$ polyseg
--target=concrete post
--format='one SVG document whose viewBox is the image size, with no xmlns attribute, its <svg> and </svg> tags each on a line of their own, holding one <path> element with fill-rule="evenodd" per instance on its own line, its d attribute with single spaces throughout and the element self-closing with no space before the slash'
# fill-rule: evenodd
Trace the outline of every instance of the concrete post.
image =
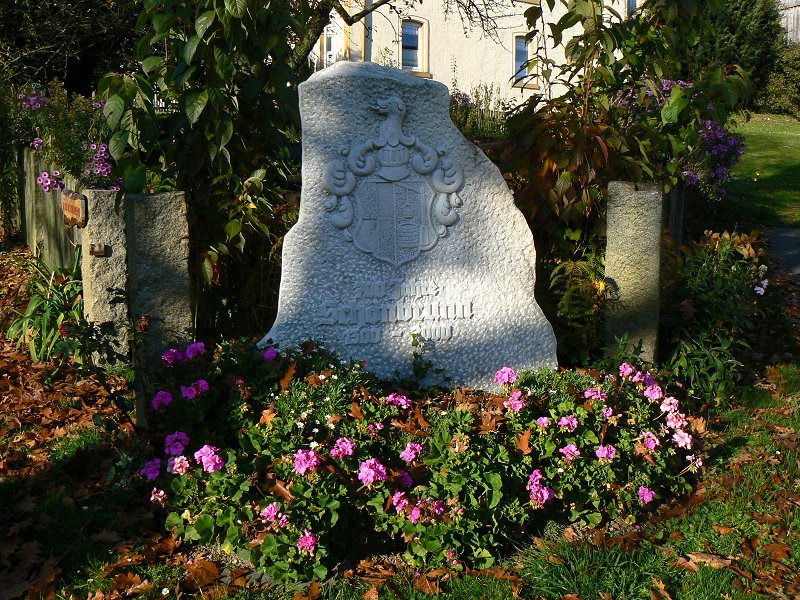
<svg viewBox="0 0 800 600">
<path fill-rule="evenodd" d="M 636 184 L 628 182 L 610 182 L 608 188 L 607 221 L 606 280 L 606 307 L 605 340 L 607 347 L 616 347 L 616 339 L 627 335 L 629 350 L 641 350 L 640 358 L 649 362 L 655 361 L 656 354 L 659 316 L 662 212 L 664 196 L 661 184 Z"/>
</svg>

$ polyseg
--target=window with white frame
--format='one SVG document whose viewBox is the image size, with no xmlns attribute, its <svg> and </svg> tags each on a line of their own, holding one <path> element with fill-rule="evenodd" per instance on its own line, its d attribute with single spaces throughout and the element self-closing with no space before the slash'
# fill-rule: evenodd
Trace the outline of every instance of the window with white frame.
<svg viewBox="0 0 800 600">
<path fill-rule="evenodd" d="M 404 70 L 423 71 L 423 30 L 422 23 L 411 20 L 402 20 L 402 46 L 401 65 Z"/>
<path fill-rule="evenodd" d="M 514 36 L 514 51 L 513 55 L 514 61 L 514 68 L 513 79 L 515 85 L 521 85 L 531 83 L 530 78 L 533 74 L 534 64 L 531 60 L 534 56 L 534 47 L 533 42 L 527 39 L 525 35 L 520 34 Z"/>
</svg>

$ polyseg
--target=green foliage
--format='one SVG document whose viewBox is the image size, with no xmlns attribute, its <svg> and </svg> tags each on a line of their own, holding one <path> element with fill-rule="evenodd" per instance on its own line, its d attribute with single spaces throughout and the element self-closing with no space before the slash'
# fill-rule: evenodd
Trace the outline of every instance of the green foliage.
<svg viewBox="0 0 800 600">
<path fill-rule="evenodd" d="M 748 75 L 755 90 L 763 90 L 780 58 L 780 53 L 785 35 L 782 25 L 778 2 L 774 0 L 724 0 L 717 6 L 713 5 L 703 6 L 701 14 L 712 23 L 716 34 L 712 36 L 702 36 L 693 52 L 692 73 L 698 74 L 707 69 L 737 63 Z"/>
<path fill-rule="evenodd" d="M 577 257 L 568 259 L 555 265 L 550 272 L 550 287 L 554 298 L 557 302 L 556 311 L 557 320 L 553 324 L 559 343 L 558 348 L 561 364 L 587 364 L 591 358 L 592 350 L 600 347 L 603 341 L 603 323 L 602 314 L 605 298 L 605 264 L 603 252 L 596 248 L 588 248 Z"/>
<path fill-rule="evenodd" d="M 129 68 L 133 47 L 135 23 L 140 3 L 127 0 L 52 0 L 45 2 L 34 0 L 11 0 L 0 4 L 0 79 L 22 85 L 32 82 L 46 82 L 56 77 L 71 82 L 70 89 L 87 92 L 91 90 L 101 74 L 111 69 Z"/>
<path fill-rule="evenodd" d="M 173 399 L 155 410 L 156 431 L 168 436 L 178 431 L 188 434 L 188 445 L 161 455 L 160 467 L 179 464 L 168 455 L 181 453 L 191 462 L 184 474 L 159 472 L 153 484 L 165 490 L 166 526 L 186 541 L 218 544 L 278 579 L 324 579 L 330 567 L 379 542 L 382 549 L 398 549 L 406 562 L 417 567 L 447 564 L 450 568 L 489 567 L 528 532 L 537 531 L 548 517 L 590 526 L 614 519 L 633 521 L 642 510 L 641 486 L 655 490 L 660 497 L 670 497 L 688 488 L 686 473 L 693 464 L 661 429 L 663 391 L 650 376 L 630 370 L 624 378 L 551 371 L 523 374 L 514 385 L 505 385 L 497 395 L 461 391 L 409 398 L 380 385 L 355 364 L 344 365 L 312 344 L 302 351 L 262 354 L 237 345 L 227 345 L 212 353 L 169 351 L 165 356 L 174 362 L 159 375 L 161 399 L 167 391 Z M 196 449 L 212 443 L 226 464 L 207 469 L 191 459 Z M 385 476 L 364 477 L 372 459 L 385 467 Z M 313 553 L 297 545 L 302 535 L 317 536 Z M 303 472 L 300 456 L 314 452 L 317 464 Z M 337 454 L 335 449 L 343 438 L 352 441 L 353 452 Z M 610 460 L 596 457 L 600 445 L 617 451 Z M 567 461 L 564 450 L 572 444 L 581 454 Z M 648 430 L 659 442 L 650 448 L 644 444 Z M 407 455 L 411 444 L 420 444 L 412 456 Z M 192 381 L 204 392 L 193 395 Z"/>
<path fill-rule="evenodd" d="M 70 343 L 70 339 L 83 322 L 82 283 L 79 272 L 79 253 L 70 268 L 66 269 L 57 268 L 52 271 L 38 258 L 30 259 L 31 275 L 27 285 L 27 292 L 30 298 L 25 311 L 12 321 L 7 334 L 10 339 L 16 340 L 18 348 L 25 346 L 34 362 L 48 362 L 57 356 L 81 358 L 81 349 Z"/>
<path fill-rule="evenodd" d="M 762 296 L 772 293 L 766 278 L 767 267 L 763 263 L 763 245 L 756 232 L 749 235 L 724 233 L 720 234 L 707 231 L 704 239 L 683 250 L 684 256 L 680 276 L 665 298 L 666 306 L 679 307 L 677 311 L 666 311 L 662 326 L 668 346 L 668 367 L 675 375 L 688 384 L 687 394 L 697 400 L 710 401 L 718 405 L 729 401 L 742 371 L 741 352 L 748 347 L 747 334 L 755 327 L 755 319 L 761 312 Z"/>
<path fill-rule="evenodd" d="M 296 83 L 303 72 L 288 65 L 296 32 L 302 29 L 290 3 L 257 3 L 246 0 L 227 1 L 147 0 L 138 22 L 146 32 L 136 47 L 142 71 L 134 74 L 109 73 L 100 81 L 99 92 L 107 99 L 104 111 L 111 128 L 119 128 L 108 143 L 113 158 L 119 162 L 128 191 L 179 189 L 187 191 L 194 254 L 198 268 L 198 280 L 216 288 L 201 299 L 200 311 L 209 318 L 199 325 L 224 333 L 246 323 L 249 329 L 271 316 L 264 306 L 274 306 L 274 289 L 269 279 L 277 280 L 275 260 L 264 270 L 296 212 L 296 206 L 284 200 L 283 191 L 296 167 L 291 161 L 288 146 L 295 141 L 298 120 Z M 263 277 L 252 277 L 255 269 Z M 163 107 L 153 104 L 156 97 Z"/>
<path fill-rule="evenodd" d="M 785 114 L 800 119 L 800 42 L 783 44 L 764 86 L 755 98 L 755 108 L 762 112 L 777 114 Z"/>
<path fill-rule="evenodd" d="M 450 115 L 452 120 L 464 136 L 472 140 L 496 140 L 506 137 L 505 120 L 512 107 L 499 97 L 499 90 L 492 85 L 478 85 L 467 94 L 459 90 L 454 80 L 450 98 Z"/>
</svg>

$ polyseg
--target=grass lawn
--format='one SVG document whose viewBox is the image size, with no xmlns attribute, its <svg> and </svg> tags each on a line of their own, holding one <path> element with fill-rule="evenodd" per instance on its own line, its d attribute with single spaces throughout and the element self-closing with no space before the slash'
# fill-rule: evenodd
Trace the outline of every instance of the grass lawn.
<svg viewBox="0 0 800 600">
<path fill-rule="evenodd" d="M 732 172 L 731 179 L 727 187 L 730 201 L 725 203 L 725 211 L 721 210 L 718 218 L 723 220 L 725 227 L 730 228 L 738 224 L 742 229 L 757 226 L 772 227 L 800 227 L 800 136 L 800 121 L 784 116 L 754 114 L 748 122 L 743 121 L 735 130 L 745 137 L 745 153 L 740 163 Z"/>
</svg>

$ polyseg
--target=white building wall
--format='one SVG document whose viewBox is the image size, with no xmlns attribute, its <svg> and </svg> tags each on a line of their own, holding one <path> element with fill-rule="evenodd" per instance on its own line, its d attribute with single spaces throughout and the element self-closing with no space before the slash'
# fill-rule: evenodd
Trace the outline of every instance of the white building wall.
<svg viewBox="0 0 800 600">
<path fill-rule="evenodd" d="M 407 19 L 421 24 L 421 64 L 417 72 L 420 77 L 428 77 L 446 84 L 452 89 L 454 82 L 460 91 L 469 93 L 481 86 L 492 86 L 497 99 L 519 103 L 533 94 L 542 92 L 535 78 L 524 85 L 512 83 L 515 74 L 514 45 L 516 36 L 523 36 L 529 32 L 524 13 L 536 0 L 509 0 L 504 10 L 494 16 L 498 27 L 492 36 L 461 22 L 457 13 L 445 14 L 442 3 L 435 0 L 428 0 L 409 8 L 399 1 L 394 9 L 383 6 L 355 25 L 349 28 L 336 14 L 328 30 L 338 32 L 339 40 L 333 43 L 335 60 L 368 61 L 401 68 L 402 46 L 402 22 Z M 535 46 L 546 45 L 547 56 L 559 63 L 564 61 L 563 49 L 553 50 L 551 41 L 543 33 L 540 39 L 533 41 L 529 50 L 532 57 Z M 566 10 L 558 3 L 551 14 L 544 5 L 544 23 L 555 23 Z M 632 0 L 611 0 L 612 7 L 624 16 Z M 348 0 L 351 14 L 363 9 L 363 2 L 372 0 Z M 321 40 L 313 59 L 320 68 L 325 62 L 319 58 L 323 53 L 325 41 Z M 547 33 L 549 28 L 540 25 L 540 30 Z"/>
</svg>

